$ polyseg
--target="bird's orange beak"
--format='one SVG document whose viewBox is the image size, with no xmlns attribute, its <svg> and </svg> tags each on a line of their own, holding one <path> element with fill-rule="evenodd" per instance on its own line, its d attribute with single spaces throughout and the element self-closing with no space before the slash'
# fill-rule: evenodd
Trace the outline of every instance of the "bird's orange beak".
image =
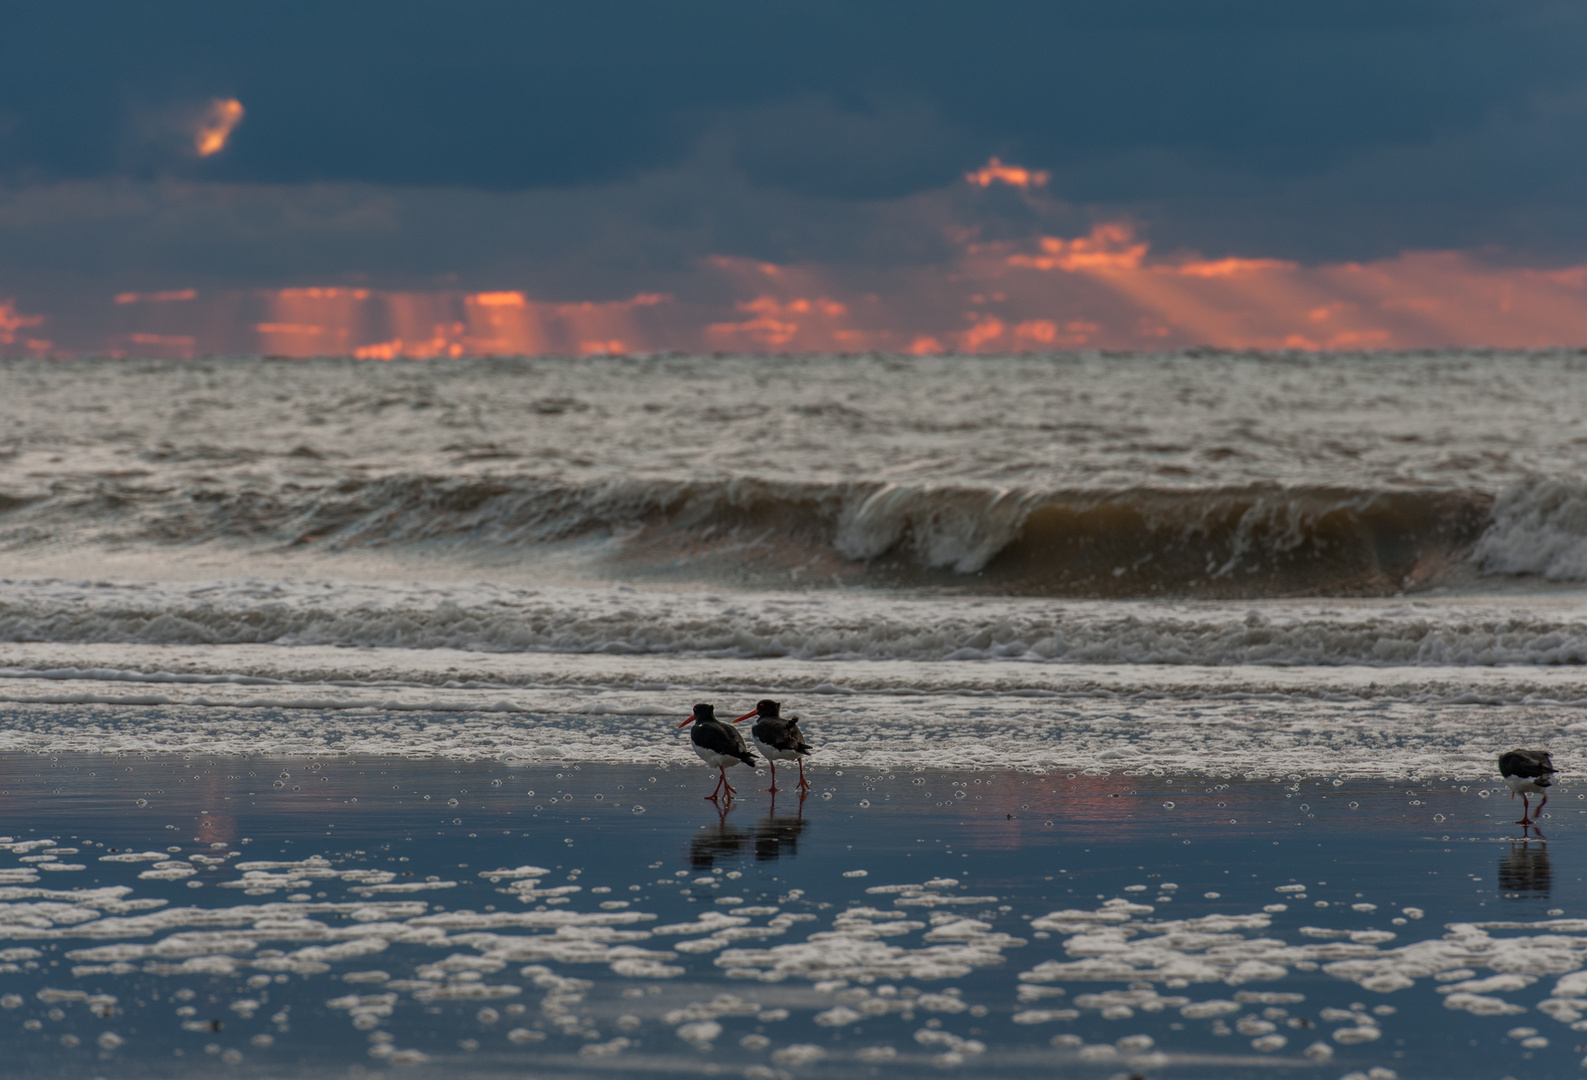
<svg viewBox="0 0 1587 1080">
<path fill-rule="evenodd" d="M 758 715 L 758 708 L 757 710 L 753 710 L 735 719 L 732 723 L 737 723 L 747 719 Z"/>
<path fill-rule="evenodd" d="M 691 715 L 683 721 L 679 726 L 679 730 L 686 726 L 696 718 L 692 715 Z"/>
</svg>

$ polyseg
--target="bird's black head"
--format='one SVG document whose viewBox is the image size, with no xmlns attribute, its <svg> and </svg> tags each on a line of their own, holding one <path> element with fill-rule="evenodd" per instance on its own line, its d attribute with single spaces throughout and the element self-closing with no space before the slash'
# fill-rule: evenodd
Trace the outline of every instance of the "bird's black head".
<svg viewBox="0 0 1587 1080">
<path fill-rule="evenodd" d="M 780 703 L 769 699 L 764 699 L 757 702 L 757 714 L 762 717 L 775 718 L 779 717 L 780 713 Z"/>
<path fill-rule="evenodd" d="M 680 729 L 696 721 L 703 723 L 715 721 L 713 704 L 700 703 L 693 706 L 692 714 L 679 725 Z"/>
</svg>

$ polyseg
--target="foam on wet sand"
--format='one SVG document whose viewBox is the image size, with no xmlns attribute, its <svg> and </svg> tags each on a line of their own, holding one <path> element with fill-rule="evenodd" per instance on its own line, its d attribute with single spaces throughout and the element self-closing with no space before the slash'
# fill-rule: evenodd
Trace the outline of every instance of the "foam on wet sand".
<svg viewBox="0 0 1587 1080">
<path fill-rule="evenodd" d="M 1242 783 L 1133 776 L 1058 778 L 931 773 L 836 776 L 838 799 L 738 807 L 722 818 L 697 802 L 695 770 L 660 774 L 590 765 L 527 773 L 501 763 L 182 761 L 70 756 L 6 759 L 11 794 L 35 799 L 43 830 L 0 840 L 10 878 L 0 886 L 0 1018 L 34 1054 L 81 1050 L 199 1070 L 213 1053 L 266 1066 L 292 1053 L 451 1075 L 490 1075 L 517 1054 L 536 1066 L 658 1075 L 703 1060 L 763 1076 L 817 1064 L 828 1070 L 961 1068 L 1012 1076 L 1056 1068 L 1173 1074 L 1212 1066 L 1241 1071 L 1312 1062 L 1369 1075 L 1431 1048 L 1462 1021 L 1493 1026 L 1472 1061 L 1551 1062 L 1582 1022 L 1587 991 L 1587 919 L 1545 904 L 1549 849 L 1505 847 L 1500 886 L 1453 897 L 1446 879 L 1505 834 L 1491 797 L 1453 781 L 1418 791 L 1317 780 Z M 1411 824 L 1420 880 L 1391 872 L 1395 854 L 1345 887 L 1294 877 L 1300 867 L 1361 857 L 1351 838 L 1364 818 L 1379 828 Z M 83 811 L 104 799 L 98 775 L 127 772 L 156 800 L 117 823 Z M 644 790 L 646 845 L 612 845 L 636 820 L 614 806 Z M 278 773 L 327 776 L 323 794 L 268 786 Z M 1550 829 L 1553 850 L 1578 844 L 1573 806 Z M 433 797 L 442 786 L 469 794 L 454 809 Z M 147 876 L 165 862 L 191 874 Z M 238 827 L 280 839 L 249 842 Z"/>
</svg>

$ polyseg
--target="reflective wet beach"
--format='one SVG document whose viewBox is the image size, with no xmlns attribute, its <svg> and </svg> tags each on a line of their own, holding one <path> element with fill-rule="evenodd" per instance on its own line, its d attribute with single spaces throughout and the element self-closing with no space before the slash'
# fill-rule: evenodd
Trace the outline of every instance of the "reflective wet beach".
<svg viewBox="0 0 1587 1080">
<path fill-rule="evenodd" d="M 1540 839 L 1512 823 L 1520 808 L 1493 786 L 1451 779 L 1414 784 L 1304 776 L 1260 780 L 1084 773 L 810 770 L 816 789 L 803 802 L 737 770 L 742 798 L 725 808 L 700 799 L 713 779 L 704 768 L 347 758 L 11 755 L 2 759 L 6 848 L 0 859 L 0 1032 L 21 1075 L 186 1076 L 892 1076 L 1191 1076 L 1544 1077 L 1577 1075 L 1587 981 L 1587 892 L 1581 883 L 1587 803 L 1567 786 L 1551 799 Z"/>
</svg>

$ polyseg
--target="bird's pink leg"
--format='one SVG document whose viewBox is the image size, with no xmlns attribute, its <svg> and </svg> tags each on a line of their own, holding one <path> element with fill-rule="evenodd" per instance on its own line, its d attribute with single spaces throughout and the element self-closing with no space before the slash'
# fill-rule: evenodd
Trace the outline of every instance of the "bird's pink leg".
<svg viewBox="0 0 1587 1080">
<path fill-rule="evenodd" d="M 725 771 L 725 766 L 719 766 L 719 770 L 721 775 L 721 782 L 725 787 L 727 793 L 730 797 L 737 794 L 736 789 L 728 782 Z"/>
<path fill-rule="evenodd" d="M 803 760 L 801 756 L 798 760 L 799 764 L 799 788 L 803 791 L 809 791 L 810 785 L 803 774 Z"/>
<path fill-rule="evenodd" d="M 1515 822 L 1523 825 L 1531 823 L 1529 807 L 1529 794 L 1522 791 L 1521 796 L 1523 800 L 1523 818 Z"/>
<path fill-rule="evenodd" d="M 1547 802 L 1548 796 L 1547 792 L 1545 791 L 1539 805 L 1538 814 L 1534 818 L 1534 822 L 1538 820 L 1541 817 L 1542 811 Z"/>
<path fill-rule="evenodd" d="M 703 798 L 707 800 L 716 800 L 721 787 L 722 781 L 725 777 L 725 773 L 719 777 L 718 784 L 714 787 L 712 792 Z"/>
<path fill-rule="evenodd" d="M 771 786 L 764 790 L 774 793 L 778 791 L 775 773 L 775 760 L 768 758 L 771 774 Z"/>
</svg>

